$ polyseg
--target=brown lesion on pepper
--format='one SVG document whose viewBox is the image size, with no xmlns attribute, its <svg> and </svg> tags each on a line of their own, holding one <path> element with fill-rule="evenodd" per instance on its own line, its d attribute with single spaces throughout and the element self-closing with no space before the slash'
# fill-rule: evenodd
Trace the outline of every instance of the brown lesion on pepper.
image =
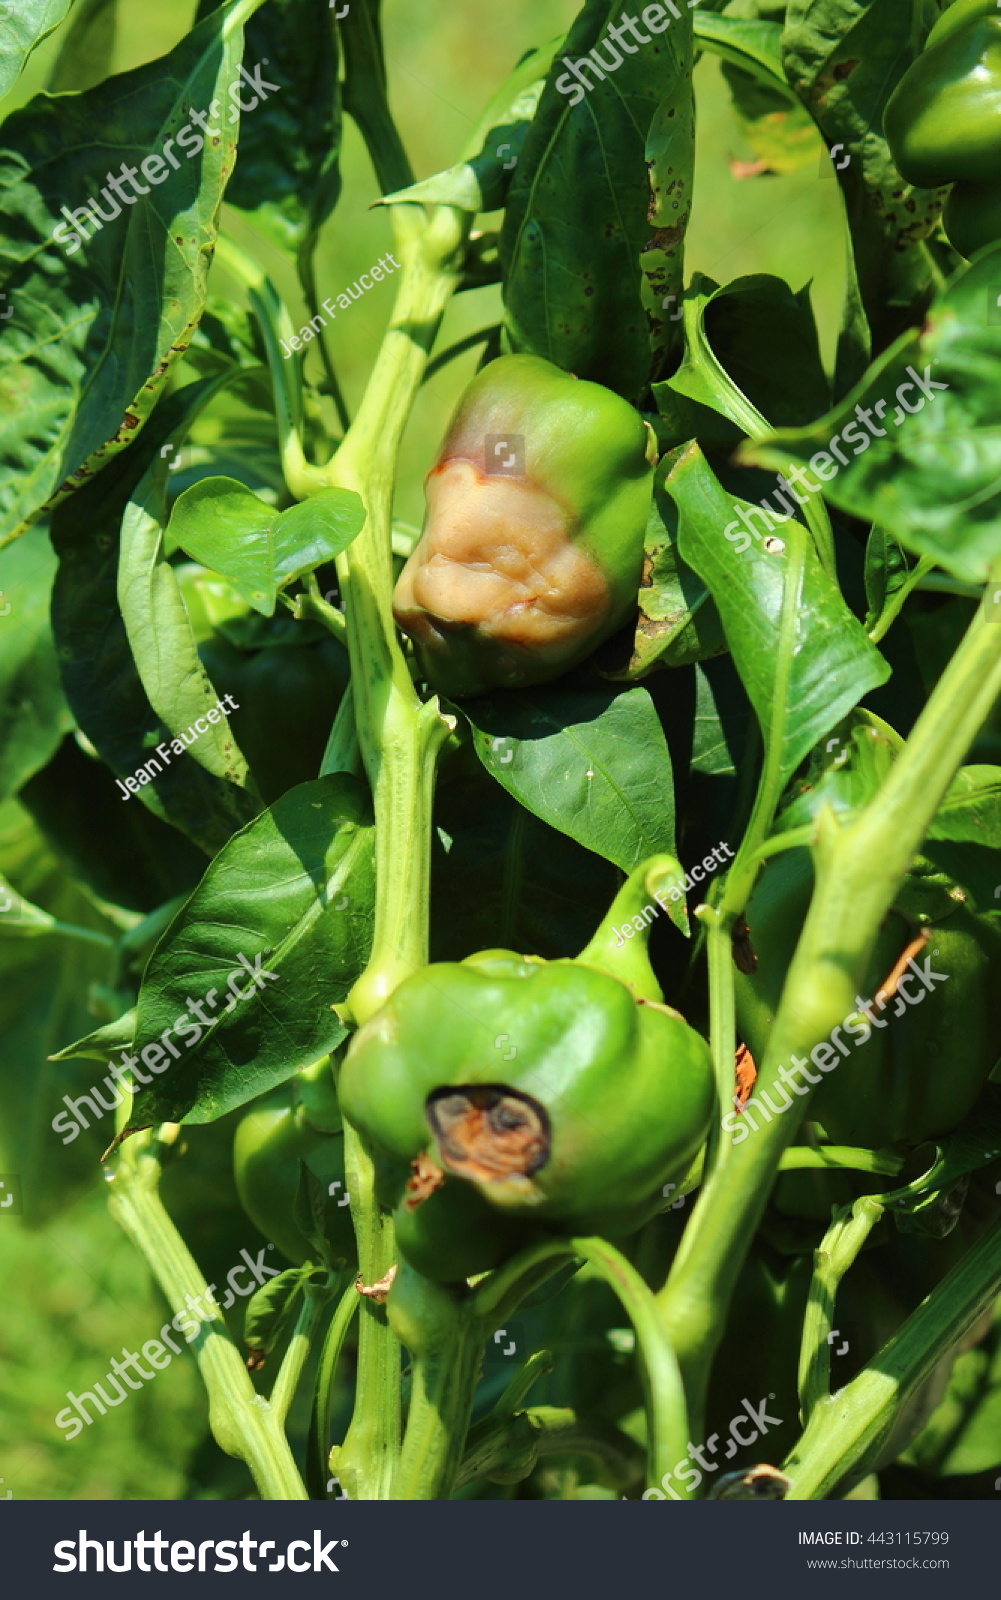
<svg viewBox="0 0 1001 1600">
<path fill-rule="evenodd" d="M 548 1117 L 542 1105 L 531 1097 L 502 1085 L 463 1085 L 441 1090 L 430 1096 L 426 1105 L 427 1119 L 437 1139 L 441 1160 L 448 1171 L 480 1183 L 498 1182 L 515 1176 L 530 1177 L 549 1160 L 551 1139 Z"/>
<path fill-rule="evenodd" d="M 405 1186 L 404 1206 L 409 1211 L 413 1211 L 436 1191 L 445 1181 L 444 1172 L 427 1153 L 422 1153 L 411 1163 L 412 1173 Z"/>
<path fill-rule="evenodd" d="M 785 1500 L 791 1485 L 791 1480 L 771 1464 L 761 1463 L 745 1471 L 738 1471 L 724 1475 L 710 1492 L 709 1498 L 719 1500 Z"/>
<path fill-rule="evenodd" d="M 441 649 L 451 633 L 464 631 L 496 646 L 507 646 L 559 660 L 605 623 L 612 604 L 608 581 L 590 553 L 574 544 L 568 511 L 540 487 L 524 478 L 484 473 L 469 459 L 454 457 L 433 470 L 428 479 L 428 517 L 420 541 L 406 563 L 394 592 L 394 614 L 401 629 L 426 648 Z"/>
<path fill-rule="evenodd" d="M 264 1367 L 266 1360 L 266 1352 L 261 1349 L 250 1349 L 247 1354 L 246 1365 L 248 1372 L 254 1373 L 259 1371 Z"/>
<path fill-rule="evenodd" d="M 360 1274 L 355 1278 L 355 1290 L 363 1297 L 371 1299 L 375 1304 L 384 1304 L 389 1293 L 398 1270 L 397 1264 L 392 1264 L 383 1277 L 371 1285 L 365 1285 Z"/>
<path fill-rule="evenodd" d="M 735 1078 L 734 1104 L 738 1113 L 742 1113 L 751 1095 L 758 1076 L 756 1065 L 747 1044 L 742 1044 L 736 1049 L 734 1062 Z"/>
</svg>

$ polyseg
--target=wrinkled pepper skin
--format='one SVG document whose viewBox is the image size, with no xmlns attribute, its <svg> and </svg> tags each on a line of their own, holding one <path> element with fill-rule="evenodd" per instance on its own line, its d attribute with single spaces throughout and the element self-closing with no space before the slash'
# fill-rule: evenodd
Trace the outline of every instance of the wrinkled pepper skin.
<svg viewBox="0 0 1001 1600">
<path fill-rule="evenodd" d="M 299 1265 L 317 1254 L 294 1221 L 294 1209 L 303 1163 L 325 1187 L 339 1179 L 339 1185 L 324 1208 L 324 1234 L 336 1253 L 349 1262 L 356 1260 L 356 1248 L 349 1207 L 336 1204 L 345 1194 L 343 1132 L 321 1132 L 307 1121 L 304 1105 L 295 1103 L 291 1085 L 284 1085 L 248 1111 L 237 1126 L 233 1146 L 235 1180 L 240 1201 L 252 1222 L 293 1263 Z"/>
<path fill-rule="evenodd" d="M 459 697 L 551 680 L 584 658 L 632 615 L 641 578 L 644 534 L 651 504 L 653 468 L 647 454 L 647 431 L 637 412 L 621 397 L 595 383 L 577 380 L 544 359 L 511 354 L 488 363 L 465 391 L 426 485 L 427 515 L 420 540 L 400 576 L 394 596 L 394 614 L 401 629 L 413 638 L 430 681 L 444 693 Z"/>
<path fill-rule="evenodd" d="M 400 1251 L 423 1273 L 447 1281 L 487 1269 L 545 1230 L 565 1234 L 625 1234 L 637 1228 L 663 1205 L 662 1186 L 684 1174 L 706 1137 L 713 1103 L 712 1069 L 707 1045 L 675 1011 L 639 999 L 618 978 L 579 962 L 540 962 L 505 951 L 487 951 L 456 964 L 435 964 L 409 978 L 356 1036 L 346 1056 L 338 1087 L 342 1111 L 374 1147 L 381 1201 L 396 1210 Z M 415 1192 L 412 1164 L 430 1162 L 431 1192 Z"/>
<path fill-rule="evenodd" d="M 1001 238 L 1001 16 L 996 5 L 980 0 L 959 0 L 932 29 L 924 50 L 901 79 L 886 105 L 883 129 L 898 169 L 908 182 L 928 189 L 954 184 L 942 221 L 952 245 L 967 258 L 982 246 Z"/>
</svg>

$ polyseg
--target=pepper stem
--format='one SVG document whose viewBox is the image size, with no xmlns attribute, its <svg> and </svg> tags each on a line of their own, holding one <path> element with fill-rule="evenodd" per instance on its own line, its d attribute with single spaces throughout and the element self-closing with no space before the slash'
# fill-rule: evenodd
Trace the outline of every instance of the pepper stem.
<svg viewBox="0 0 1001 1600">
<path fill-rule="evenodd" d="M 637 998 L 661 1002 L 663 996 L 649 960 L 648 949 L 649 927 L 660 908 L 673 915 L 665 900 L 674 891 L 674 906 L 684 906 L 684 874 L 677 860 L 667 853 L 648 858 L 634 869 L 616 895 L 609 909 L 592 938 L 575 960 L 598 968 L 623 982 Z"/>
<path fill-rule="evenodd" d="M 652 1485 L 670 1478 L 672 1468 L 688 1451 L 688 1419 L 680 1369 L 672 1347 L 662 1325 L 654 1295 L 632 1264 L 609 1242 L 597 1236 L 544 1240 L 529 1247 L 477 1284 L 471 1303 L 475 1312 L 488 1331 L 498 1327 L 523 1299 L 553 1272 L 556 1260 L 576 1257 L 590 1263 L 616 1294 L 633 1325 L 647 1412 L 647 1469 Z M 648 1497 L 665 1498 L 663 1490 L 651 1486 Z M 688 1492 L 668 1491 L 674 1499 L 688 1498 Z"/>
<path fill-rule="evenodd" d="M 856 1259 L 884 1212 L 883 1196 L 862 1196 L 852 1207 L 839 1210 L 814 1255 L 814 1270 L 802 1332 L 798 1382 L 801 1422 L 807 1424 L 817 1404 L 830 1394 L 831 1334 L 835 1301 L 840 1282 Z"/>
<path fill-rule="evenodd" d="M 807 1428 L 782 1469 L 792 1480 L 787 1500 L 820 1500 L 832 1493 L 848 1472 L 863 1465 L 890 1429 L 902 1405 L 941 1360 L 992 1305 L 1001 1283 L 1001 1226 L 995 1225 L 943 1279 L 867 1366 L 834 1396 L 821 1398 L 814 1407 Z"/>
<path fill-rule="evenodd" d="M 211 1295 L 211 1291 L 164 1206 L 158 1191 L 161 1170 L 160 1152 L 181 1130 L 167 1123 L 155 1133 L 150 1129 L 135 1135 L 121 1146 L 110 1182 L 109 1213 L 145 1257 L 174 1314 L 192 1316 L 188 1306 L 206 1304 L 192 1349 L 208 1393 L 210 1429 L 217 1443 L 228 1454 L 247 1463 L 262 1500 L 306 1500 L 308 1496 L 286 1439 L 278 1410 L 255 1391 L 240 1354 Z"/>
<path fill-rule="evenodd" d="M 360 1311 L 357 1374 L 353 1414 L 344 1442 L 336 1452 L 336 1471 L 349 1499 L 387 1499 L 400 1448 L 400 1347 L 386 1319 L 385 1308 L 366 1296 Z M 357 1132 L 346 1122 L 344 1126 L 345 1172 L 357 1245 L 361 1283 L 371 1286 L 384 1278 L 395 1259 L 395 1238 L 391 1217 L 380 1212 L 375 1198 L 373 1164 Z"/>
<path fill-rule="evenodd" d="M 422 1499 L 449 1499 L 460 1471 L 475 1389 L 480 1373 L 484 1341 L 482 1331 L 463 1306 L 450 1339 L 432 1353 L 413 1357 L 411 1397 L 406 1433 L 391 1498 L 399 1500 Z"/>
</svg>

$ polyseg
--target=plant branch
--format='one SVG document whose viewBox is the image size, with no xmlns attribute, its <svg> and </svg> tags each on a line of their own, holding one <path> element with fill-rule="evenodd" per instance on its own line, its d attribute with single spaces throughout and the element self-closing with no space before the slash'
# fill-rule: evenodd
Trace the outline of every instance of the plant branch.
<svg viewBox="0 0 1001 1600">
<path fill-rule="evenodd" d="M 780 1082 L 779 1069 L 808 1053 L 853 1011 L 881 924 L 961 762 L 1001 692 L 1001 627 L 987 623 L 979 612 L 928 701 L 909 738 L 870 804 L 844 827 L 828 808 L 818 817 L 815 847 L 816 882 L 812 901 L 788 975 L 755 1092 L 771 1094 Z M 713 1354 L 726 1321 L 729 1301 L 748 1248 L 762 1214 L 784 1149 L 795 1140 L 809 1096 L 753 1133 L 746 1125 L 732 1130 L 733 1147 L 728 1160 L 711 1175 L 697 1200 L 668 1281 L 658 1298 L 664 1320 L 686 1375 L 690 1408 L 701 1407 Z"/>
<path fill-rule="evenodd" d="M 289 313 L 274 285 L 255 259 L 228 237 L 220 235 L 216 247 L 216 256 L 229 272 L 244 285 L 264 343 L 271 377 L 277 430 L 284 477 L 290 493 L 299 501 L 322 486 L 321 472 L 305 456 L 302 437 L 301 356 L 295 353 L 284 359 L 278 345 L 283 340 L 289 350 L 294 328 Z"/>
<path fill-rule="evenodd" d="M 548 1240 L 530 1247 L 484 1279 L 474 1292 L 473 1309 L 490 1330 L 499 1326 L 526 1296 L 551 1274 L 559 1258 L 578 1257 L 591 1263 L 618 1296 L 634 1327 L 648 1415 L 648 1475 L 656 1484 L 687 1451 L 688 1425 L 683 1387 L 677 1361 L 663 1329 L 653 1294 L 629 1261 L 611 1243 L 598 1237 Z"/>
<path fill-rule="evenodd" d="M 802 1330 L 798 1384 L 801 1420 L 805 1425 L 818 1403 L 830 1395 L 831 1344 L 829 1338 L 832 1328 L 835 1299 L 840 1282 L 856 1259 L 885 1210 L 879 1196 L 865 1196 L 837 1215 L 814 1254 L 814 1271 Z"/>
<path fill-rule="evenodd" d="M 180 1128 L 167 1124 L 156 1133 L 150 1130 L 133 1136 L 120 1146 L 116 1166 L 110 1178 L 109 1212 L 146 1259 L 174 1314 L 192 1315 L 188 1304 L 201 1301 L 207 1308 L 192 1348 L 209 1397 L 209 1426 L 220 1448 L 248 1465 L 262 1499 L 281 1500 L 307 1499 L 307 1494 L 290 1451 L 278 1414 L 254 1389 L 240 1353 L 210 1295 L 205 1280 L 158 1196 L 160 1153 L 176 1138 Z"/>
<path fill-rule="evenodd" d="M 293 1334 L 271 1391 L 268 1402 L 283 1428 L 287 1419 L 289 1409 L 308 1357 L 313 1337 L 332 1290 L 332 1284 L 315 1284 L 307 1282 L 303 1288 L 303 1301 Z"/>
<path fill-rule="evenodd" d="M 919 586 L 936 565 L 935 558 L 930 556 L 923 556 L 917 563 L 901 586 L 884 608 L 876 623 L 869 631 L 868 636 L 871 642 L 878 643 L 883 639 L 902 609 L 911 592 Z"/>
<path fill-rule="evenodd" d="M 312 1499 L 328 1499 L 329 1441 L 331 1404 L 341 1352 L 352 1321 L 362 1301 L 355 1284 L 352 1280 L 340 1297 L 328 1327 L 320 1358 L 310 1424 L 307 1457 L 307 1481 Z"/>
<path fill-rule="evenodd" d="M 347 1001 L 355 1020 L 362 1023 L 377 1010 L 401 980 L 427 962 L 431 818 L 435 764 L 450 727 L 435 702 L 420 702 L 397 637 L 392 612 L 391 508 L 399 444 L 447 301 L 455 289 L 469 220 L 453 208 L 442 207 L 425 223 L 422 208 L 405 205 L 392 208 L 403 268 L 397 303 L 373 373 L 352 428 L 322 475 L 324 482 L 352 489 L 360 495 L 368 512 L 365 528 L 336 562 L 346 609 L 356 725 L 375 810 L 377 892 L 373 946 L 368 966 Z"/>
<path fill-rule="evenodd" d="M 787 1500 L 820 1500 L 832 1493 L 847 1474 L 865 1465 L 890 1430 L 903 1404 L 995 1301 L 1001 1282 L 1001 1225 L 994 1225 L 952 1269 L 867 1366 L 852 1381 L 834 1395 L 818 1400 L 806 1429 L 782 1469 L 792 1480 Z"/>
<path fill-rule="evenodd" d="M 388 1499 L 401 1443 L 400 1346 L 388 1323 L 384 1307 L 371 1298 L 359 1296 L 363 1303 L 360 1309 L 357 1379 L 353 1415 L 343 1443 L 333 1455 L 338 1477 L 350 1499 Z M 351 1200 L 351 1213 L 357 1242 L 360 1282 L 368 1287 L 381 1281 L 395 1261 L 395 1238 L 391 1219 L 380 1212 L 375 1196 L 372 1162 L 357 1133 L 347 1122 L 344 1126 L 345 1181 Z"/>
</svg>

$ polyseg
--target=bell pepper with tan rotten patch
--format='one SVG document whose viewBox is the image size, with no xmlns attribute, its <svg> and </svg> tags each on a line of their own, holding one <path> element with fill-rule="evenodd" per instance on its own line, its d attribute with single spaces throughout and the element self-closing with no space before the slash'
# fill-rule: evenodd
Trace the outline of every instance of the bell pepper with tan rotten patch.
<svg viewBox="0 0 1001 1600">
<path fill-rule="evenodd" d="M 578 380 L 538 356 L 510 355 L 491 361 L 466 389 L 426 485 L 427 515 L 421 538 L 399 578 L 394 598 L 396 622 L 416 643 L 428 678 L 443 693 L 461 696 L 551 680 L 578 662 L 628 620 L 636 604 L 652 490 L 649 431 L 629 403 L 596 383 Z"/>
</svg>

